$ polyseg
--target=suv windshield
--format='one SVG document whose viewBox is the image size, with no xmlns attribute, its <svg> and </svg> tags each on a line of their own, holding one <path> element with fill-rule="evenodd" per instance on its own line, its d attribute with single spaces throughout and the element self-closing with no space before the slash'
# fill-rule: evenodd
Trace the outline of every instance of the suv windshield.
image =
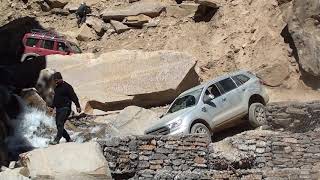
<svg viewBox="0 0 320 180">
<path fill-rule="evenodd" d="M 76 53 L 81 53 L 81 49 L 76 45 L 72 43 L 70 43 L 70 46 L 73 52 Z"/>
<path fill-rule="evenodd" d="M 171 107 L 168 111 L 167 114 L 173 113 L 189 107 L 195 106 L 198 102 L 200 98 L 203 88 L 199 89 L 198 89 L 187 94 L 177 98 L 174 102 Z"/>
</svg>

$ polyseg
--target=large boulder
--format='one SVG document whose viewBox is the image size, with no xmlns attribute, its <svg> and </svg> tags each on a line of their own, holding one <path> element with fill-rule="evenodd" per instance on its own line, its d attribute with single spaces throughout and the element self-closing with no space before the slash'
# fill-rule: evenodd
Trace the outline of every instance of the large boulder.
<svg viewBox="0 0 320 180">
<path fill-rule="evenodd" d="M 42 98 L 37 92 L 35 89 L 27 89 L 29 90 L 24 90 L 21 94 L 22 99 L 23 99 L 27 106 L 36 108 L 43 111 L 47 111 L 47 105 L 45 101 Z"/>
<path fill-rule="evenodd" d="M 155 2 L 137 2 L 139 3 L 135 3 L 127 7 L 119 9 L 120 8 L 115 9 L 111 9 L 109 8 L 103 11 L 101 14 L 104 20 L 108 21 L 111 20 L 118 20 L 122 21 L 125 17 L 132 16 L 136 16 L 142 14 L 146 15 L 150 17 L 155 17 L 159 16 L 161 12 L 165 10 L 165 8 L 161 3 Z"/>
<path fill-rule="evenodd" d="M 98 143 L 92 142 L 88 143 L 79 144 L 75 143 L 69 143 L 61 144 L 43 149 L 37 149 L 26 153 L 21 156 L 21 160 L 24 165 L 28 168 L 31 178 L 64 180 L 69 179 L 77 179 L 81 180 L 90 179 L 112 179 L 108 165 L 108 164 L 103 155 L 101 148 Z"/>
<path fill-rule="evenodd" d="M 87 41 L 96 40 L 97 38 L 97 36 L 93 29 L 90 28 L 87 24 L 83 24 L 80 29 L 79 28 L 78 35 L 76 37 L 77 40 L 82 41 Z"/>
<path fill-rule="evenodd" d="M 6 171 L 0 172 L 0 180 L 30 180 L 29 178 L 23 175 L 25 170 L 25 168 L 18 168 L 14 169 L 7 169 Z"/>
<path fill-rule="evenodd" d="M 47 57 L 47 63 L 48 67 L 61 71 L 66 81 L 73 85 L 76 91 L 81 98 L 82 102 L 87 101 L 87 110 L 97 109 L 106 111 L 115 110 L 121 110 L 130 105 L 134 105 L 142 107 L 146 107 L 164 105 L 170 103 L 182 92 L 190 88 L 199 84 L 199 79 L 197 74 L 194 69 L 196 62 L 194 58 L 188 54 L 172 51 L 162 51 L 148 52 L 136 50 L 119 50 L 105 53 L 96 58 L 87 59 L 77 55 L 68 56 L 54 55 Z"/>
<path fill-rule="evenodd" d="M 150 110 L 135 106 L 129 106 L 123 110 L 117 115 L 115 119 L 110 122 L 109 125 L 113 126 L 113 128 L 111 128 L 116 130 L 115 135 L 143 135 L 145 130 L 154 125 L 159 119 L 156 113 Z"/>
<path fill-rule="evenodd" d="M 96 17 L 91 16 L 86 19 L 86 23 L 89 27 L 93 28 L 98 35 L 103 35 L 105 23 L 103 22 L 104 21 Z"/>
<path fill-rule="evenodd" d="M 316 0 L 307 0 L 309 1 L 301 0 L 293 1 L 292 15 L 289 21 L 289 30 L 293 38 L 294 44 L 297 49 L 298 54 L 299 62 L 302 68 L 307 72 L 315 76 L 320 76 L 320 62 L 319 58 L 320 54 L 320 31 L 319 27 L 320 23 L 320 18 L 319 14 L 320 10 L 320 2 Z"/>
</svg>

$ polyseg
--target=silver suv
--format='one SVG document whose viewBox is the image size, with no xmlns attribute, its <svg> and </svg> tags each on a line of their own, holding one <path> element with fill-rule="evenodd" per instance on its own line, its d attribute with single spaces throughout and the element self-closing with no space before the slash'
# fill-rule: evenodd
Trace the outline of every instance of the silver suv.
<svg viewBox="0 0 320 180">
<path fill-rule="evenodd" d="M 160 123 L 145 131 L 145 134 L 158 135 L 170 135 L 196 133 L 205 133 L 211 136 L 213 132 L 228 128 L 238 124 L 238 122 L 243 120 L 246 115 L 253 126 L 258 126 L 264 124 L 266 121 L 266 113 L 265 106 L 269 99 L 264 87 L 262 81 L 250 72 L 246 71 L 237 71 L 237 72 L 219 77 L 206 83 L 188 90 L 179 95 L 170 106 L 169 110 L 163 116 L 160 121 Z"/>
</svg>

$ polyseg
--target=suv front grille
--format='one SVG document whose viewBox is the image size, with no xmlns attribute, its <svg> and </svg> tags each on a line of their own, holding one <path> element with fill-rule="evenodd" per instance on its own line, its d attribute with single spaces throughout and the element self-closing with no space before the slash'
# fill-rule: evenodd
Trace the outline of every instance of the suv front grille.
<svg viewBox="0 0 320 180">
<path fill-rule="evenodd" d="M 152 135 L 166 135 L 170 133 L 170 129 L 167 127 L 160 127 L 162 128 L 155 129 L 148 132 L 145 134 Z"/>
</svg>

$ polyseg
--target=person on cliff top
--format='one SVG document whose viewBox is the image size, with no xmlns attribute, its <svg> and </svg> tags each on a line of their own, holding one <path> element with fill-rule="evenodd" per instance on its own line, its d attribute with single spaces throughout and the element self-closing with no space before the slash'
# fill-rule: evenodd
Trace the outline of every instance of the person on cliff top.
<svg viewBox="0 0 320 180">
<path fill-rule="evenodd" d="M 85 24 L 87 14 L 89 13 L 89 8 L 84 1 L 79 7 L 76 12 L 77 21 L 78 29 L 84 22 Z"/>
<path fill-rule="evenodd" d="M 80 113 L 81 109 L 80 104 L 78 98 L 71 85 L 64 81 L 60 72 L 57 72 L 53 74 L 53 78 L 56 84 L 56 87 L 54 91 L 55 93 L 52 106 L 54 108 L 56 108 L 56 117 L 55 117 L 57 129 L 58 131 L 54 141 L 50 142 L 51 145 L 54 145 L 59 144 L 60 138 L 64 137 L 68 143 L 72 141 L 68 133 L 64 128 L 64 125 L 71 112 L 71 108 L 72 102 L 76 105 L 77 112 Z"/>
</svg>

